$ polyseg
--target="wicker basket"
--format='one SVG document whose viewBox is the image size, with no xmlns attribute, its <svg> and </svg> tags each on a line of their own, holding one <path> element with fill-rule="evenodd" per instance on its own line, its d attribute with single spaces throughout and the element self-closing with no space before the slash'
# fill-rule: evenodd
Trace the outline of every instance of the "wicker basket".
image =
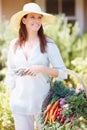
<svg viewBox="0 0 87 130">
<path fill-rule="evenodd" d="M 41 118 L 40 118 L 42 122 L 42 130 L 85 130 L 87 129 L 87 118 L 83 118 L 83 116 L 79 117 L 79 116 L 74 117 L 74 120 L 70 120 L 69 118 L 69 121 L 67 117 L 67 120 L 65 121 L 66 122 L 62 124 L 57 120 L 56 119 L 52 122 L 51 123 L 48 119 L 47 123 L 44 124 L 44 120 L 46 119 L 46 115 L 43 116 L 43 114 L 47 107 L 50 103 L 51 100 L 52 102 L 53 91 L 50 90 L 42 105 L 42 107 Z M 84 94 L 85 94 L 85 99 L 87 104 L 87 88 L 85 84 L 81 78 L 79 77 L 77 73 L 72 70 L 68 69 L 64 70 L 67 71 L 68 74 L 73 76 L 79 81 L 82 86 Z M 77 125 L 78 123 L 79 126 L 79 122 L 81 124 L 83 122 L 85 126 L 85 129 L 83 128 L 81 129 L 81 126 L 77 127 Z M 65 107 L 64 109 L 64 106 L 62 110 L 64 111 Z M 78 93 L 80 93 L 79 91 Z M 75 123 L 77 123 L 76 125 Z M 74 125 L 73 124 L 74 122 Z"/>
<path fill-rule="evenodd" d="M 87 98 L 87 87 L 83 81 L 77 73 L 69 69 L 66 69 L 67 73 L 72 75 L 78 79 L 78 80 L 81 84 L 82 85 L 85 92 Z"/>
</svg>

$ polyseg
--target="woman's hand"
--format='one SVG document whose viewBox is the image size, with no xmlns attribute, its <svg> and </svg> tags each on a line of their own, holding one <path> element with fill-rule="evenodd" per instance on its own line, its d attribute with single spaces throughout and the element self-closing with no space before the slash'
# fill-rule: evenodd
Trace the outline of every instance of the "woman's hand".
<svg viewBox="0 0 87 130">
<path fill-rule="evenodd" d="M 42 66 L 40 65 L 32 65 L 31 67 L 27 68 L 24 72 L 25 75 L 28 75 L 35 76 L 39 73 L 41 72 Z"/>
</svg>

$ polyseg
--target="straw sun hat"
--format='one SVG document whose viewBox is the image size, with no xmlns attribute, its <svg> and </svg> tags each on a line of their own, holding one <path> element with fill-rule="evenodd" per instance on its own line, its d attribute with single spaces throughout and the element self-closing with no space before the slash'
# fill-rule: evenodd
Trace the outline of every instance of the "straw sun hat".
<svg viewBox="0 0 87 130">
<path fill-rule="evenodd" d="M 30 13 L 35 13 L 43 15 L 42 23 L 43 25 L 48 24 L 54 23 L 56 19 L 56 17 L 50 14 L 43 12 L 38 4 L 34 3 L 28 3 L 23 6 L 23 9 L 24 10 L 20 11 L 12 16 L 10 22 L 10 27 L 13 31 L 14 30 L 18 31 L 20 26 L 20 22 L 23 16 Z"/>
</svg>

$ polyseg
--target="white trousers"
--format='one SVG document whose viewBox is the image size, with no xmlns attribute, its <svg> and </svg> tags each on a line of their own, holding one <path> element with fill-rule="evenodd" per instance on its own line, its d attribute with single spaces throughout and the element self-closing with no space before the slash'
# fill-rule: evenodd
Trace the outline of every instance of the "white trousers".
<svg viewBox="0 0 87 130">
<path fill-rule="evenodd" d="M 16 130 L 34 130 L 35 125 L 35 121 L 36 121 L 36 125 L 38 129 L 39 130 L 41 130 L 41 126 L 39 122 L 37 117 L 39 116 L 27 115 L 23 115 L 13 114 L 14 121 L 15 129 Z"/>
</svg>

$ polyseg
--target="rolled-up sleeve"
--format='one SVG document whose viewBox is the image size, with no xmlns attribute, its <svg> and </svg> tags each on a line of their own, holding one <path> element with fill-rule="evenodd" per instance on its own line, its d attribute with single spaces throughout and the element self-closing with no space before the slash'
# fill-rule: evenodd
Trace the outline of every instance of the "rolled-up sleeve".
<svg viewBox="0 0 87 130">
<path fill-rule="evenodd" d="M 14 42 L 12 41 L 9 48 L 7 60 L 7 65 L 6 63 L 7 67 L 7 71 L 6 75 L 5 82 L 8 88 L 14 88 L 15 86 L 15 82 L 16 76 L 14 72 L 15 67 L 14 60 L 14 53 L 13 46 Z"/>
<path fill-rule="evenodd" d="M 54 68 L 58 69 L 58 77 L 55 79 L 60 80 L 62 80 L 67 78 L 66 66 L 65 65 L 62 58 L 59 50 L 56 44 L 52 42 L 53 43 L 48 43 L 47 46 L 47 52 L 49 61 L 53 68 Z"/>
</svg>

